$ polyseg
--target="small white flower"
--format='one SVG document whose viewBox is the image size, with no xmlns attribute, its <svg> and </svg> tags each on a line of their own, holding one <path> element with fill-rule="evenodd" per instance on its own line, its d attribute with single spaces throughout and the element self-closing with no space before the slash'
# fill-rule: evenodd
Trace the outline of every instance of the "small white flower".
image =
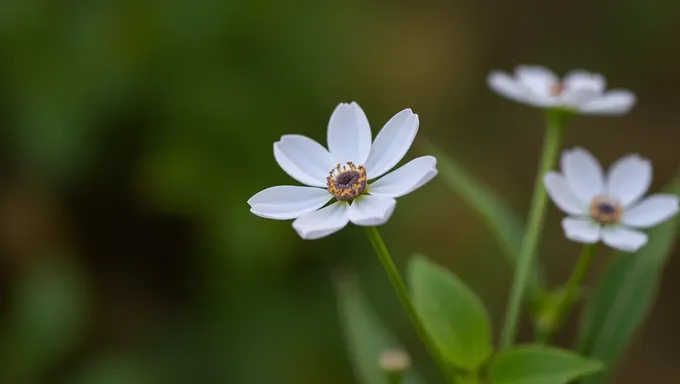
<svg viewBox="0 0 680 384">
<path fill-rule="evenodd" d="M 667 220 L 678 212 L 678 196 L 670 194 L 655 194 L 642 199 L 651 184 L 652 174 L 652 167 L 649 161 L 635 154 L 626 156 L 613 163 L 605 176 L 598 161 L 587 151 L 581 148 L 576 148 L 564 152 L 561 159 L 562 174 L 553 171 L 545 175 L 544 184 L 550 197 L 559 208 L 571 216 L 563 219 L 562 226 L 567 238 L 580 243 L 595 243 L 601 240 L 609 246 L 623 251 L 634 252 L 647 243 L 647 234 L 632 228 L 649 228 Z"/>
<path fill-rule="evenodd" d="M 604 115 L 619 115 L 627 113 L 636 101 L 634 94 L 626 90 L 612 90 L 605 92 L 606 82 L 602 75 L 579 70 L 570 71 L 561 81 L 551 70 L 538 66 L 520 66 L 516 67 L 514 77 L 502 72 L 497 71 L 491 72 L 487 79 L 489 86 L 498 93 L 510 99 L 526 104 L 542 108 L 556 108 L 583 114 Z"/>
<path fill-rule="evenodd" d="M 276 186 L 261 191 L 248 200 L 252 213 L 261 217 L 280 220 L 295 219 L 292 226 L 303 239 L 317 239 L 331 234 L 343 228 L 350 222 L 362 226 L 375 226 L 383 224 L 389 219 L 395 208 L 396 198 L 408 194 L 428 182 L 437 174 L 436 159 L 431 156 L 417 158 L 374 182 L 368 182 L 385 174 L 399 162 L 409 149 L 417 133 L 419 122 L 418 116 L 409 109 L 402 110 L 390 119 L 372 142 L 372 135 L 368 120 L 359 105 L 353 102 L 339 104 L 331 115 L 327 132 L 328 150 L 312 139 L 299 135 L 284 135 L 274 146 L 274 156 L 281 168 L 293 178 L 310 187 L 292 186 Z M 338 200 L 325 207 L 331 199 Z"/>
</svg>

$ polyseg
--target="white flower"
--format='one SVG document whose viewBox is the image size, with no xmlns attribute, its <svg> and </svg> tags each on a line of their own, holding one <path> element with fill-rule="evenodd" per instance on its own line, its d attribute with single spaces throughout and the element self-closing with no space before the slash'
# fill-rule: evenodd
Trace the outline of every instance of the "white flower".
<svg viewBox="0 0 680 384">
<path fill-rule="evenodd" d="M 513 77 L 503 72 L 495 71 L 490 73 L 487 79 L 489 86 L 498 93 L 510 99 L 526 104 L 542 108 L 557 108 L 583 114 L 612 115 L 620 115 L 628 112 L 635 103 L 635 95 L 628 90 L 613 90 L 605 92 L 606 82 L 602 75 L 587 72 L 583 70 L 576 70 L 569 72 L 562 81 L 551 71 L 543 67 L 537 66 L 517 66 Z"/>
<path fill-rule="evenodd" d="M 632 228 L 649 228 L 667 220 L 678 212 L 678 196 L 670 194 L 655 194 L 642 199 L 650 185 L 652 177 L 652 167 L 649 161 L 637 155 L 628 155 L 615 162 L 605 176 L 598 161 L 587 151 L 581 148 L 564 151 L 561 160 L 562 173 L 550 172 L 544 176 L 544 184 L 550 197 L 559 208 L 571 216 L 563 219 L 562 226 L 567 238 L 580 243 L 595 243 L 601 240 L 610 247 L 633 253 L 647 243 L 647 234 Z"/>
<path fill-rule="evenodd" d="M 292 226 L 303 239 L 318 239 L 340 230 L 350 222 L 362 226 L 375 226 L 383 224 L 389 219 L 395 208 L 396 198 L 408 194 L 428 182 L 437 174 L 436 159 L 431 156 L 417 158 L 374 182 L 369 182 L 385 174 L 399 162 L 409 149 L 417 133 L 419 122 L 418 116 L 409 109 L 402 110 L 390 119 L 372 142 L 372 135 L 368 120 L 359 105 L 353 102 L 339 104 L 331 115 L 327 132 L 328 150 L 312 139 L 299 135 L 284 135 L 274 146 L 274 157 L 283 170 L 293 178 L 310 187 L 292 186 L 276 186 L 261 191 L 248 200 L 252 213 L 261 217 L 280 220 L 295 219 Z M 325 207 L 331 199 L 338 200 Z"/>
</svg>

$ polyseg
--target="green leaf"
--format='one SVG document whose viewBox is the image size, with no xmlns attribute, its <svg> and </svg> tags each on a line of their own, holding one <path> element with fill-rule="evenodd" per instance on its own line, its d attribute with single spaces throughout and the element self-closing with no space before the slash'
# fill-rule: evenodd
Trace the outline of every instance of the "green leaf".
<svg viewBox="0 0 680 384">
<path fill-rule="evenodd" d="M 108 356 L 98 356 L 90 359 L 83 367 L 74 380 L 70 381 L 73 384 L 118 384 L 122 383 L 131 384 L 142 384 L 157 383 L 161 382 L 150 373 L 150 369 L 141 361 L 130 356 L 114 355 Z"/>
<path fill-rule="evenodd" d="M 583 357 L 573 352 L 556 348 L 536 345 L 528 345 L 513 348 L 502 352 L 495 357 L 489 369 L 490 383 L 495 384 L 566 384 L 580 377 L 596 372 L 603 368 L 600 362 Z"/>
<path fill-rule="evenodd" d="M 340 315 L 351 364 L 358 382 L 362 384 L 387 384 L 387 377 L 378 364 L 381 353 L 389 349 L 399 348 L 399 344 L 396 340 L 382 325 L 371 309 L 363 295 L 356 277 L 352 275 L 335 277 L 335 289 L 338 302 Z M 406 374 L 404 380 L 406 384 L 416 384 L 421 382 L 419 376 L 411 369 Z"/>
<path fill-rule="evenodd" d="M 578 346 L 579 353 L 599 359 L 608 366 L 608 370 L 584 381 L 589 384 L 606 382 L 613 364 L 621 354 L 631 340 L 636 331 L 646 318 L 654 302 L 660 279 L 667 260 L 672 251 L 680 222 L 680 217 L 676 217 L 648 231 L 649 243 L 635 254 L 622 253 L 611 264 L 600 281 L 593 297 L 589 300 L 583 313 Z M 680 194 L 680 178 L 666 192 L 676 194 Z"/>
<path fill-rule="evenodd" d="M 454 274 L 420 256 L 414 256 L 409 263 L 409 276 L 414 304 L 416 310 L 422 321 L 424 326 L 443 356 L 460 368 L 474 370 L 480 367 L 488 358 L 492 352 L 491 339 L 491 329 L 489 317 L 480 299 Z"/>
<path fill-rule="evenodd" d="M 486 187 L 470 176 L 463 166 L 430 142 L 426 142 L 427 152 L 431 153 L 437 158 L 440 177 L 448 187 L 469 205 L 479 214 L 498 241 L 510 265 L 515 266 L 524 233 L 525 224 L 501 199 Z M 530 286 L 532 292 L 540 291 L 543 286 L 543 279 L 540 267 L 535 267 L 531 275 Z"/>
</svg>

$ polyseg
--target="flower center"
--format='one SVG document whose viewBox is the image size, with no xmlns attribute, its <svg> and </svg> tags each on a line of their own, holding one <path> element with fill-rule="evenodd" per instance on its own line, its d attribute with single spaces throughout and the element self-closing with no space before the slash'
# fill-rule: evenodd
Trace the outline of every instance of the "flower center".
<svg viewBox="0 0 680 384">
<path fill-rule="evenodd" d="M 623 211 L 621 204 L 615 199 L 609 196 L 603 195 L 594 198 L 590 206 L 590 214 L 593 219 L 603 224 L 608 224 L 617 223 L 621 218 Z"/>
<path fill-rule="evenodd" d="M 561 83 L 558 83 L 560 82 L 552 84 L 549 88 L 549 92 L 551 96 L 557 96 L 561 95 L 564 91 L 566 87 Z"/>
<path fill-rule="evenodd" d="M 327 178 L 327 190 L 339 200 L 351 200 L 365 192 L 367 185 L 367 176 L 365 168 L 362 166 L 355 166 L 352 162 L 348 162 L 343 167 L 339 164 L 331 170 L 329 175 Z"/>
</svg>

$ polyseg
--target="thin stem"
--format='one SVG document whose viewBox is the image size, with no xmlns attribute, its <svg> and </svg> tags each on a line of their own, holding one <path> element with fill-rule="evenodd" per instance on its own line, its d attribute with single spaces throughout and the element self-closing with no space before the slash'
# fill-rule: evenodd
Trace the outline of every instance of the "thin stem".
<svg viewBox="0 0 680 384">
<path fill-rule="evenodd" d="M 366 232 L 371 243 L 383 266 L 394 289 L 409 317 L 418 335 L 440 368 L 443 374 L 449 382 L 453 383 L 454 380 L 450 373 L 451 366 L 442 358 L 428 334 L 417 313 L 409 295 L 408 290 L 398 270 L 394 264 L 387 248 L 376 227 L 367 227 Z"/>
<path fill-rule="evenodd" d="M 390 372 L 386 373 L 387 383 L 390 384 L 403 384 L 403 379 L 404 375 L 402 371 L 397 371 L 395 372 Z"/>
<path fill-rule="evenodd" d="M 521 305 L 533 263 L 533 256 L 538 245 L 543 226 L 547 199 L 546 191 L 543 185 L 543 177 L 555 165 L 563 134 L 564 116 L 556 112 L 547 112 L 547 128 L 538 173 L 536 177 L 527 226 L 518 258 L 503 327 L 500 340 L 500 348 L 505 349 L 514 344 Z"/>
<path fill-rule="evenodd" d="M 596 247 L 595 244 L 587 244 L 583 246 L 580 257 L 569 278 L 562 296 L 554 311 L 550 316 L 550 320 L 547 326 L 539 332 L 538 343 L 547 344 L 555 332 L 562 324 L 564 319 L 568 314 L 574 302 L 574 299 L 577 295 L 581 282 L 586 274 L 591 262 Z"/>
</svg>

